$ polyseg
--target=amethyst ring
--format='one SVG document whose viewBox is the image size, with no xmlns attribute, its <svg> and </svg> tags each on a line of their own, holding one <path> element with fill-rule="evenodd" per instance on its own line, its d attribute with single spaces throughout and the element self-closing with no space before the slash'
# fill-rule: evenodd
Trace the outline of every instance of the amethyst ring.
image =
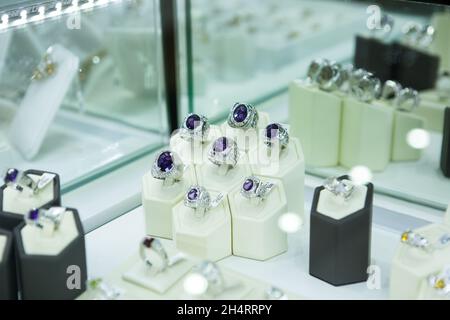
<svg viewBox="0 0 450 320">
<path fill-rule="evenodd" d="M 27 225 L 35 226 L 42 230 L 46 234 L 52 234 L 53 232 L 58 230 L 62 222 L 66 212 L 66 208 L 62 207 L 52 207 L 48 209 L 42 209 L 32 208 L 29 212 L 25 214 L 24 219 Z"/>
<path fill-rule="evenodd" d="M 171 186 L 176 182 L 181 180 L 184 172 L 184 165 L 179 157 L 175 152 L 166 150 L 159 153 L 156 157 L 151 170 L 151 173 L 154 178 L 157 179 L 163 180 L 163 186 Z"/>
<path fill-rule="evenodd" d="M 208 120 L 205 116 L 201 116 L 195 113 L 191 113 L 186 116 L 183 122 L 182 126 L 180 130 L 180 136 L 184 139 L 190 141 L 198 141 L 203 142 L 207 139 L 210 127 Z"/>
<path fill-rule="evenodd" d="M 259 116 L 257 111 L 255 107 L 249 104 L 241 103 L 235 103 L 231 110 L 230 114 L 228 118 L 228 125 L 233 128 L 238 128 L 245 129 L 256 128 L 258 123 Z"/>
<path fill-rule="evenodd" d="M 239 156 L 239 152 L 237 144 L 233 139 L 225 137 L 220 137 L 214 141 L 210 148 L 208 155 L 208 159 L 214 164 L 224 169 L 225 173 L 231 168 L 236 166 Z"/>
<path fill-rule="evenodd" d="M 263 182 L 258 178 L 254 176 L 251 176 L 246 178 L 242 186 L 241 191 L 241 195 L 250 200 L 254 200 L 258 203 L 266 199 L 269 194 L 276 185 L 270 182 Z"/>
<path fill-rule="evenodd" d="M 280 148 L 280 150 L 285 149 L 289 144 L 289 135 L 287 130 L 281 124 L 277 123 L 272 123 L 267 126 L 264 133 L 264 144 L 268 147 L 270 148 L 278 145 Z"/>
<path fill-rule="evenodd" d="M 14 168 L 11 168 L 6 171 L 4 178 L 4 181 L 7 186 L 16 190 L 22 192 L 26 190 L 32 195 L 36 194 L 39 192 L 52 182 L 56 175 L 52 173 L 45 173 L 40 176 L 37 181 L 33 179 L 26 173 Z"/>
<path fill-rule="evenodd" d="M 203 187 L 196 185 L 190 187 L 186 193 L 184 200 L 184 205 L 189 208 L 195 209 L 195 215 L 198 217 L 203 217 L 207 211 L 216 207 L 220 204 L 223 199 L 223 194 L 219 193 L 216 198 L 212 199 L 210 193 Z"/>
</svg>

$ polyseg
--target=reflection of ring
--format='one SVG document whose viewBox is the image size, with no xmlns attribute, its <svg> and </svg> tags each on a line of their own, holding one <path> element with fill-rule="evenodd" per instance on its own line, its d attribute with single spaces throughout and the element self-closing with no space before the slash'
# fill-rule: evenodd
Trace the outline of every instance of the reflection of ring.
<svg viewBox="0 0 450 320">
<path fill-rule="evenodd" d="M 351 87 L 351 93 L 359 100 L 365 102 L 369 102 L 378 97 L 379 93 L 381 89 L 381 83 L 379 79 L 375 77 L 372 73 L 368 72 L 362 73 L 362 77 L 359 73 L 356 79 L 354 79 L 354 83 Z"/>
<path fill-rule="evenodd" d="M 161 151 L 156 157 L 152 167 L 151 173 L 154 178 L 159 179 L 164 181 L 163 186 L 169 186 L 182 179 L 184 170 L 184 166 L 182 162 L 176 153 L 171 151 Z"/>
<path fill-rule="evenodd" d="M 26 224 L 30 225 L 35 226 L 43 230 L 45 234 L 50 234 L 55 231 L 58 230 L 64 217 L 66 212 L 66 208 L 62 207 L 52 207 L 48 209 L 39 209 L 35 208 L 30 210 L 24 217 Z"/>
<path fill-rule="evenodd" d="M 286 300 L 288 299 L 285 293 L 280 289 L 276 287 L 272 286 L 270 286 L 266 291 L 265 293 L 267 300 Z"/>
<path fill-rule="evenodd" d="M 270 192 L 275 187 L 275 183 L 268 182 L 264 183 L 260 181 L 260 179 L 254 176 L 246 178 L 242 186 L 241 191 L 241 195 L 248 199 L 256 199 L 258 202 L 266 199 Z"/>
<path fill-rule="evenodd" d="M 447 266 L 443 271 L 438 274 L 429 276 L 428 278 L 428 282 L 430 286 L 438 292 L 438 294 L 442 295 L 446 295 L 450 294 L 450 267 Z"/>
<path fill-rule="evenodd" d="M 101 300 L 115 300 L 119 298 L 121 296 L 122 292 L 118 289 L 109 285 L 101 278 L 94 278 L 96 279 L 92 279 L 88 280 L 87 285 L 88 289 L 92 290 L 93 291 L 99 295 Z"/>
<path fill-rule="evenodd" d="M 183 122 L 180 132 L 181 137 L 189 141 L 194 140 L 204 142 L 207 138 L 210 126 L 208 120 L 205 116 L 201 116 L 197 114 L 192 113 L 187 115 Z"/>
<path fill-rule="evenodd" d="M 345 179 L 341 179 L 341 180 L 336 177 L 331 177 L 326 179 L 323 186 L 327 190 L 333 194 L 337 197 L 339 197 L 345 200 L 346 201 L 350 199 L 354 191 L 354 187 L 353 183 L 349 180 Z"/>
<path fill-rule="evenodd" d="M 272 123 L 267 126 L 265 130 L 264 139 L 264 143 L 269 147 L 271 147 L 278 144 L 281 148 L 282 149 L 286 148 L 289 144 L 289 135 L 286 129 L 280 124 L 276 123 Z"/>
<path fill-rule="evenodd" d="M 415 90 L 410 88 L 405 88 L 400 91 L 396 103 L 398 109 L 404 111 L 411 111 L 418 107 L 420 103 L 419 93 Z"/>
<path fill-rule="evenodd" d="M 164 271 L 169 265 L 169 259 L 167 254 L 163 246 L 160 241 L 152 237 L 146 236 L 142 241 L 140 247 L 140 255 L 141 259 L 145 262 L 145 264 L 151 268 L 155 268 L 155 264 L 151 262 L 152 258 L 151 252 L 153 252 L 157 254 L 161 260 L 162 264 L 160 268 L 156 271 Z"/>
<path fill-rule="evenodd" d="M 225 137 L 220 137 L 215 140 L 211 146 L 209 151 L 208 158 L 211 162 L 218 166 L 224 166 L 227 168 L 236 166 L 239 156 L 239 151 L 236 143 L 233 139 Z"/>
<path fill-rule="evenodd" d="M 207 211 L 218 206 L 223 198 L 223 194 L 219 193 L 215 199 L 211 199 L 209 192 L 203 187 L 195 185 L 197 186 L 191 186 L 185 194 L 184 203 L 185 206 L 194 209 L 196 213 L 196 216 L 200 217 L 204 215 Z"/>
<path fill-rule="evenodd" d="M 192 271 L 199 274 L 205 278 L 208 284 L 207 290 L 211 295 L 215 296 L 221 293 L 226 290 L 225 283 L 223 276 L 218 266 L 214 262 L 208 261 L 204 261 L 194 267 Z"/>
<path fill-rule="evenodd" d="M 408 231 L 403 232 L 401 236 L 401 242 L 410 246 L 421 249 L 425 251 L 429 252 L 433 250 L 433 248 L 429 241 L 425 237 L 410 230 L 406 230 Z"/>
<path fill-rule="evenodd" d="M 33 72 L 32 77 L 31 75 L 31 80 L 40 80 L 44 78 L 52 76 L 56 71 L 57 65 L 53 60 L 51 54 L 52 50 L 51 46 L 45 54 L 43 58 Z"/>
<path fill-rule="evenodd" d="M 341 66 L 337 63 L 327 61 L 323 63 L 319 73 L 316 80 L 319 86 L 322 90 L 329 91 L 333 91 L 341 87 L 343 83 L 344 79 L 341 72 Z"/>
<path fill-rule="evenodd" d="M 258 113 L 255 107 L 249 104 L 239 103 L 235 103 L 230 112 L 228 119 L 228 125 L 233 128 L 240 128 L 244 129 L 255 128 L 257 127 L 258 119 Z"/>
<path fill-rule="evenodd" d="M 381 91 L 381 96 L 380 98 L 384 100 L 397 99 L 402 89 L 402 87 L 400 83 L 396 81 L 391 80 L 387 80 L 383 85 L 383 87 Z"/>
</svg>

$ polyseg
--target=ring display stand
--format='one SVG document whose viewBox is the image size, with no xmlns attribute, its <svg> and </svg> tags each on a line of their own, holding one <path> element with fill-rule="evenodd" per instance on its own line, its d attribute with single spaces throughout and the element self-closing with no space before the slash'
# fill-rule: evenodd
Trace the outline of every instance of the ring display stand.
<svg viewBox="0 0 450 320">
<path fill-rule="evenodd" d="M 186 191 L 191 185 L 196 184 L 195 170 L 194 170 L 193 166 L 188 166 L 184 173 L 183 179 L 168 187 L 163 186 L 163 180 L 153 178 L 150 172 L 145 174 L 142 181 L 143 185 L 142 190 L 142 203 L 144 211 L 146 228 L 146 233 L 155 237 L 159 237 L 172 239 L 172 210 L 175 205 L 182 200 L 185 195 Z"/>
<path fill-rule="evenodd" d="M 281 180 L 260 177 L 262 182 L 273 182 L 275 186 L 266 199 L 257 204 L 246 198 L 241 195 L 241 186 L 235 188 L 229 195 L 229 202 L 232 216 L 233 255 L 259 260 L 266 260 L 274 256 L 281 254 L 287 250 L 287 234 L 278 227 L 278 221 L 281 215 L 288 211 L 285 189 Z"/>
<path fill-rule="evenodd" d="M 173 208 L 173 237 L 178 250 L 199 258 L 215 261 L 219 260 L 232 254 L 232 243 L 231 234 L 232 230 L 231 215 L 227 197 L 225 197 L 218 206 L 206 212 L 204 217 L 196 217 L 194 210 L 185 206 L 182 201 Z M 219 192 L 210 192 L 213 199 Z"/>
<path fill-rule="evenodd" d="M 367 269 L 370 264 L 372 216 L 373 186 L 370 182 L 366 185 L 356 185 L 352 197 L 347 201 L 338 201 L 337 197 L 322 186 L 315 189 L 311 211 L 310 226 L 310 249 L 309 274 L 335 286 L 351 284 L 366 281 L 368 276 Z M 349 178 L 346 176 L 341 176 L 340 180 Z"/>
<path fill-rule="evenodd" d="M 442 171 L 445 176 L 450 178 L 450 107 L 447 107 L 445 111 L 444 123 L 443 136 L 441 154 L 441 161 L 440 166 Z"/>
<path fill-rule="evenodd" d="M 304 215 L 304 191 L 305 165 L 302 147 L 298 138 L 291 137 L 289 141 L 289 145 L 278 155 L 274 153 L 270 155 L 267 154 L 267 147 L 262 143 L 258 144 L 257 148 L 254 148 L 249 151 L 249 159 L 251 166 L 252 172 L 257 175 L 279 179 L 281 180 L 285 190 L 288 206 L 288 211 L 296 213 L 303 217 Z"/>
<path fill-rule="evenodd" d="M 39 229 L 33 226 L 23 224 L 14 229 L 14 237 L 17 254 L 17 264 L 21 287 L 20 289 L 22 300 L 69 300 L 74 299 L 86 290 L 87 271 L 84 233 L 78 211 L 68 207 L 59 229 L 50 236 L 45 234 Z M 69 278 L 73 276 L 73 283 Z"/>
<path fill-rule="evenodd" d="M 15 265 L 14 252 L 13 242 L 12 238 L 12 234 L 8 231 L 0 229 L 0 300 L 16 300 L 18 291 L 17 288 L 17 282 Z"/>
<path fill-rule="evenodd" d="M 393 109 L 384 105 L 375 102 L 371 104 L 359 101 L 351 97 L 344 98 L 343 107 L 340 158 L 340 164 L 346 167 L 351 168 L 357 165 L 364 165 L 374 171 L 383 171 L 390 161 L 391 157 L 394 113 Z"/>
<path fill-rule="evenodd" d="M 428 288 L 428 276 L 435 274 L 440 273 L 443 268 L 450 265 L 450 244 L 443 248 L 439 248 L 429 252 L 401 243 L 393 259 L 390 277 L 390 299 L 416 299 L 425 296 L 423 290 Z M 438 242 L 440 237 L 446 233 L 450 233 L 450 226 L 446 225 L 431 224 L 414 231 L 427 238 L 431 244 Z"/>
<path fill-rule="evenodd" d="M 450 40 L 446 32 L 436 32 L 433 41 L 430 46 L 432 52 L 436 55 L 441 57 L 441 70 L 450 70 Z M 440 12 L 434 12 L 431 25 L 437 30 L 450 30 L 450 13 L 447 11 Z"/>
<path fill-rule="evenodd" d="M 24 195 L 22 196 L 20 192 L 4 185 L 0 188 L 0 227 L 5 229 L 11 231 L 23 221 L 23 215 L 33 208 L 47 208 L 53 206 L 61 206 L 60 181 L 59 177 L 56 173 L 53 181 L 37 194 L 32 196 Z M 28 170 L 23 173 L 30 175 L 33 179 L 37 179 L 46 172 L 37 170 Z"/>
<path fill-rule="evenodd" d="M 313 166 L 337 166 L 339 158 L 339 149 L 340 141 L 342 100 L 338 95 L 331 93 L 325 92 L 314 86 L 310 86 L 299 80 L 294 80 L 289 87 L 289 104 L 290 136 L 299 138 L 302 143 L 306 165 Z"/>
<path fill-rule="evenodd" d="M 421 117 L 414 114 L 410 112 L 404 111 L 395 110 L 394 113 L 393 136 L 392 141 L 392 152 L 391 157 L 392 161 L 412 161 L 420 159 L 422 153 L 421 149 L 417 149 L 410 146 L 407 141 L 407 136 L 410 131 L 414 129 L 424 128 L 425 124 L 425 120 Z"/>
<path fill-rule="evenodd" d="M 442 132 L 444 115 L 445 109 L 446 108 L 445 103 L 438 100 L 438 93 L 433 90 L 433 92 L 421 93 L 420 95 L 421 97 L 420 106 L 411 112 L 425 119 L 425 129 L 437 132 Z"/>
</svg>

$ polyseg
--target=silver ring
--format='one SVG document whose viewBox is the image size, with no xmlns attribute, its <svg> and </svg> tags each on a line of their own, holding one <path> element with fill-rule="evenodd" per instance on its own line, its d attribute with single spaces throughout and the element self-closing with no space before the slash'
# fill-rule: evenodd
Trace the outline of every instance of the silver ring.
<svg viewBox="0 0 450 320">
<path fill-rule="evenodd" d="M 97 295 L 95 296 L 99 296 L 101 300 L 115 300 L 119 298 L 122 294 L 122 291 L 116 288 L 109 285 L 101 278 L 94 278 L 96 279 L 91 279 L 87 281 L 87 288 L 92 291 Z"/>
<path fill-rule="evenodd" d="M 316 83 L 317 79 L 317 77 L 319 74 L 322 67 L 322 65 L 327 61 L 324 59 L 314 59 L 310 64 L 307 71 L 307 76 L 308 80 L 312 83 Z"/>
<path fill-rule="evenodd" d="M 402 29 L 403 37 L 404 42 L 405 42 L 410 45 L 414 45 L 413 46 L 417 45 L 420 34 L 422 28 L 420 24 L 415 22 L 409 22 L 404 25 Z"/>
<path fill-rule="evenodd" d="M 273 123 L 268 125 L 265 129 L 264 136 L 264 144 L 269 148 L 274 146 L 279 145 L 281 149 L 284 149 L 288 147 L 289 143 L 289 136 L 288 132 L 281 124 L 277 123 Z"/>
<path fill-rule="evenodd" d="M 228 119 L 228 125 L 233 128 L 240 128 L 244 129 L 255 128 L 257 127 L 259 116 L 256 108 L 249 104 L 241 103 L 235 103 L 230 112 Z"/>
<path fill-rule="evenodd" d="M 156 179 L 164 180 L 163 185 L 166 186 L 170 186 L 182 179 L 184 171 L 184 165 L 177 154 L 175 152 L 166 150 L 158 153 L 153 164 L 151 171 L 152 176 Z"/>
<path fill-rule="evenodd" d="M 409 88 L 405 88 L 400 91 L 400 92 L 396 101 L 396 105 L 399 110 L 406 111 L 412 111 L 419 106 L 420 102 L 420 98 L 418 93 L 416 90 Z"/>
<path fill-rule="evenodd" d="M 436 31 L 434 27 L 430 25 L 424 25 L 420 30 L 417 39 L 417 44 L 423 48 L 425 48 L 429 47 L 434 40 L 435 34 Z"/>
<path fill-rule="evenodd" d="M 431 287 L 436 290 L 439 295 L 450 295 L 450 266 L 447 266 L 439 273 L 428 277 L 428 282 Z"/>
<path fill-rule="evenodd" d="M 214 164 L 222 168 L 227 172 L 230 168 L 235 167 L 239 158 L 239 152 L 237 144 L 233 139 L 225 137 L 220 137 L 211 144 L 210 149 L 208 155 L 208 159 Z"/>
<path fill-rule="evenodd" d="M 140 248 L 140 256 L 142 260 L 148 267 L 157 272 L 165 271 L 169 265 L 169 258 L 163 246 L 159 240 L 148 236 L 147 236 L 141 241 Z M 156 270 L 154 262 L 152 264 L 152 252 L 156 253 L 159 258 L 160 258 L 162 262 L 162 266 Z"/>
<path fill-rule="evenodd" d="M 410 230 L 406 230 L 408 231 L 403 232 L 401 236 L 401 242 L 408 245 L 416 248 L 421 249 L 427 252 L 431 252 L 434 249 L 428 239 L 421 235 Z"/>
<path fill-rule="evenodd" d="M 196 185 L 189 188 L 185 195 L 184 204 L 186 207 L 194 209 L 196 217 L 203 217 L 207 211 L 216 207 L 220 204 L 223 199 L 223 194 L 219 193 L 216 198 L 212 199 L 209 192 L 203 187 Z"/>
<path fill-rule="evenodd" d="M 207 139 L 210 127 L 208 120 L 205 116 L 201 116 L 194 113 L 189 113 L 185 118 L 183 122 L 182 126 L 180 130 L 180 136 L 184 139 L 190 141 L 198 141 L 203 142 Z"/>
<path fill-rule="evenodd" d="M 258 203 L 266 199 L 270 193 L 276 185 L 270 182 L 262 182 L 259 178 L 254 176 L 251 176 L 246 178 L 241 188 L 241 195 L 246 198 L 250 200 L 256 200 Z"/>
<path fill-rule="evenodd" d="M 336 177 L 333 176 L 326 179 L 323 185 L 325 189 L 332 193 L 335 197 L 343 199 L 344 201 L 348 201 L 351 197 L 353 195 L 354 189 L 354 185 L 350 180 L 346 179 L 340 179 Z"/>
<path fill-rule="evenodd" d="M 392 80 L 387 80 L 383 85 L 383 87 L 381 91 L 381 96 L 380 98 L 384 100 L 392 100 L 390 99 L 396 100 L 398 97 L 402 88 L 401 84 L 399 82 Z"/>
<path fill-rule="evenodd" d="M 225 281 L 221 271 L 217 265 L 213 262 L 209 261 L 203 261 L 195 266 L 192 270 L 193 273 L 197 273 L 201 275 L 201 276 L 205 278 L 208 284 L 207 288 L 207 292 L 213 296 L 217 296 L 226 290 Z"/>
<path fill-rule="evenodd" d="M 6 171 L 4 178 L 4 181 L 7 186 L 12 188 L 20 192 L 26 190 L 33 195 L 38 193 L 42 190 L 48 185 L 52 182 L 56 175 L 52 173 L 43 173 L 36 181 L 30 177 L 30 175 L 15 168 L 11 168 Z"/>
<path fill-rule="evenodd" d="M 316 81 L 320 89 L 327 91 L 333 91 L 339 89 L 344 82 L 344 78 L 341 72 L 341 67 L 339 63 L 333 62 L 325 61 L 320 69 L 319 73 L 317 76 Z"/>
<path fill-rule="evenodd" d="M 363 102 L 369 102 L 378 97 L 380 93 L 381 89 L 381 83 L 379 79 L 375 77 L 372 73 L 368 72 L 363 73 L 359 71 L 355 76 L 353 83 L 351 87 L 351 92 L 354 97 Z"/>
<path fill-rule="evenodd" d="M 53 232 L 58 230 L 61 224 L 66 213 L 67 209 L 63 207 L 52 207 L 48 209 L 39 209 L 35 208 L 31 209 L 28 213 L 24 215 L 24 219 L 27 225 L 29 225 L 37 227 L 47 234 L 51 234 Z"/>
</svg>

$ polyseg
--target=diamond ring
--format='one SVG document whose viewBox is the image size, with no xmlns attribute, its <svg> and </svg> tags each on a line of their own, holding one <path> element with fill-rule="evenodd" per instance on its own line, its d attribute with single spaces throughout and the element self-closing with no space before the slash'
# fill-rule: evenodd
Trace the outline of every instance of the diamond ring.
<svg viewBox="0 0 450 320">
<path fill-rule="evenodd" d="M 190 187 L 186 193 L 184 200 L 184 204 L 186 207 L 194 209 L 196 217 L 203 217 L 207 211 L 216 207 L 220 204 L 223 199 L 223 194 L 219 193 L 216 198 L 212 199 L 210 193 L 203 187 L 196 185 Z"/>
<path fill-rule="evenodd" d="M 269 194 L 276 185 L 270 182 L 263 183 L 260 179 L 254 176 L 246 178 L 241 188 L 241 195 L 248 199 L 252 200 L 256 200 L 256 204 L 257 204 L 266 199 Z"/>
<path fill-rule="evenodd" d="M 314 59 L 310 64 L 307 71 L 307 79 L 308 79 L 310 83 L 315 83 L 322 67 L 322 65 L 327 61 L 323 59 Z"/>
<path fill-rule="evenodd" d="M 190 141 L 197 141 L 204 142 L 207 138 L 210 127 L 208 120 L 205 116 L 201 116 L 195 113 L 191 113 L 186 116 L 183 122 L 182 126 L 180 130 L 180 136 L 184 139 Z"/>
<path fill-rule="evenodd" d="M 4 178 L 4 181 L 7 186 L 20 192 L 26 190 L 32 195 L 39 193 L 42 190 L 57 176 L 52 173 L 45 173 L 40 176 L 36 181 L 33 179 L 26 173 L 14 168 L 11 168 L 6 171 Z"/>
<path fill-rule="evenodd" d="M 381 96 L 380 98 L 384 100 L 392 100 L 390 99 L 396 100 L 398 97 L 402 88 L 401 84 L 399 82 L 391 80 L 387 80 L 383 85 L 381 92 Z"/>
<path fill-rule="evenodd" d="M 230 112 L 228 119 L 228 125 L 233 128 L 239 128 L 243 129 L 256 128 L 257 126 L 259 116 L 256 108 L 249 104 L 241 103 L 235 103 Z"/>
<path fill-rule="evenodd" d="M 180 181 L 183 175 L 184 171 L 184 165 L 177 154 L 174 152 L 165 150 L 159 153 L 156 157 L 151 170 L 151 173 L 154 178 L 157 179 L 163 180 L 163 186 L 171 186 L 176 182 Z"/>
<path fill-rule="evenodd" d="M 318 74 L 316 78 L 317 83 L 322 90 L 328 91 L 332 91 L 336 90 L 341 87 L 344 81 L 344 78 L 342 73 L 340 64 L 333 62 L 325 61 L 322 65 Z"/>
<path fill-rule="evenodd" d="M 428 277 L 428 282 L 430 286 L 438 292 L 438 294 L 443 295 L 449 295 L 450 293 L 450 266 L 446 266 L 443 271 L 438 274 L 432 275 Z"/>
<path fill-rule="evenodd" d="M 40 209 L 34 208 L 24 215 L 24 219 L 27 225 L 35 226 L 42 230 L 46 234 L 51 234 L 59 229 L 65 215 L 67 209 L 63 207 L 52 207 L 48 209 Z"/>
<path fill-rule="evenodd" d="M 289 135 L 287 130 L 280 124 L 277 123 L 273 123 L 268 125 L 265 129 L 264 136 L 264 144 L 269 148 L 274 146 L 279 145 L 281 150 L 286 148 L 289 144 Z"/>
<path fill-rule="evenodd" d="M 220 137 L 214 141 L 211 146 L 208 155 L 208 159 L 214 164 L 222 168 L 225 173 L 231 168 L 235 167 L 237 163 L 239 156 L 239 152 L 237 144 L 233 139 L 225 137 Z"/>
<path fill-rule="evenodd" d="M 403 232 L 401 236 L 401 243 L 403 243 L 411 246 L 417 248 L 421 249 L 427 252 L 431 252 L 433 250 L 433 246 L 431 244 L 428 239 L 421 235 L 410 230 L 406 230 L 408 231 Z"/>
<path fill-rule="evenodd" d="M 351 92 L 354 97 L 363 102 L 369 102 L 378 97 L 381 89 L 381 83 L 379 79 L 375 77 L 372 73 L 366 72 L 358 71 L 354 76 L 353 82 L 351 88 Z"/>
<path fill-rule="evenodd" d="M 346 179 L 340 179 L 336 177 L 330 177 L 325 180 L 324 185 L 323 185 L 325 189 L 332 193 L 335 197 L 343 199 L 344 201 L 348 201 L 351 197 L 354 191 L 354 185 L 350 180 Z"/>
<path fill-rule="evenodd" d="M 159 240 L 148 236 L 147 236 L 141 241 L 140 248 L 140 256 L 143 262 L 152 270 L 156 272 L 160 272 L 165 270 L 169 265 L 169 259 L 167 253 Z M 160 266 L 156 267 L 157 263 L 155 263 L 155 254 L 160 260 Z"/>
<path fill-rule="evenodd" d="M 398 96 L 396 100 L 396 105 L 399 110 L 403 111 L 407 111 L 409 112 L 413 110 L 419 106 L 420 102 L 419 94 L 416 90 L 409 88 L 405 88 L 400 91 Z"/>
</svg>

